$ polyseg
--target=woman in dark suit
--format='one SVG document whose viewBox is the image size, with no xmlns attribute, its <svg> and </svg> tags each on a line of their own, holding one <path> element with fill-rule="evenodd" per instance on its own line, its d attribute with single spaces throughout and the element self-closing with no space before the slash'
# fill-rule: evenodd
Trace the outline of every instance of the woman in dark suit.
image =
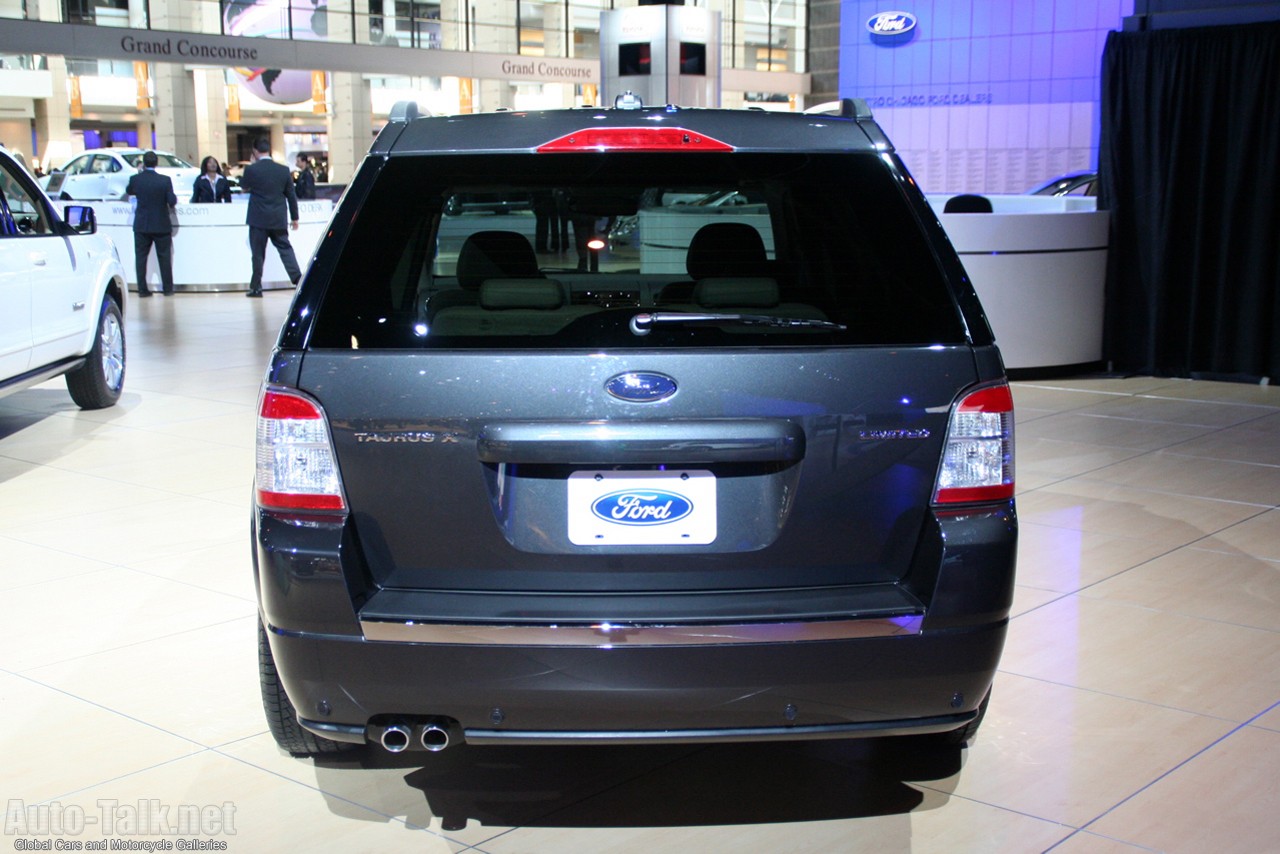
<svg viewBox="0 0 1280 854">
<path fill-rule="evenodd" d="M 206 203 L 231 202 L 231 194 L 229 182 L 221 173 L 218 161 L 212 156 L 208 156 L 201 162 L 201 173 L 194 181 L 190 203 Z"/>
</svg>

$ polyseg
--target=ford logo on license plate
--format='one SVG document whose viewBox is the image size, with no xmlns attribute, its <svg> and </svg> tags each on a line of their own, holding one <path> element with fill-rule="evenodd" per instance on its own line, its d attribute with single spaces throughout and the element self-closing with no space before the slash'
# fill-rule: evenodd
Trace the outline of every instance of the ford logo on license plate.
<svg viewBox="0 0 1280 854">
<path fill-rule="evenodd" d="M 617 524 L 640 526 L 664 525 L 684 518 L 694 511 L 693 501 L 677 493 L 663 490 L 622 490 L 601 496 L 591 506 L 592 513 L 602 520 Z"/>
</svg>

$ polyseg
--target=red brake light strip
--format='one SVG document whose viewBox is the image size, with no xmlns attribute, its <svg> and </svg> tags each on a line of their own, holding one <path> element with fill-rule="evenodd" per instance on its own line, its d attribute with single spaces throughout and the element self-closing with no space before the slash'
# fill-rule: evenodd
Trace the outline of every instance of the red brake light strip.
<svg viewBox="0 0 1280 854">
<path fill-rule="evenodd" d="M 619 128 L 587 128 L 545 143 L 536 149 L 540 153 L 603 151 L 695 151 L 719 152 L 734 151 L 733 146 L 699 133 L 676 127 L 623 127 Z"/>
</svg>

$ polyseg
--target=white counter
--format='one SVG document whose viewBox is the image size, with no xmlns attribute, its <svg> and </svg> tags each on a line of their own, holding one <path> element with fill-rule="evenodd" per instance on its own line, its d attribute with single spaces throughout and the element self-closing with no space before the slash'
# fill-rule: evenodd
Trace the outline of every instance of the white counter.
<svg viewBox="0 0 1280 854">
<path fill-rule="evenodd" d="M 1097 211 L 1095 199 L 1076 197 L 991 196 L 993 214 L 942 214 L 948 196 L 929 196 L 929 200 L 959 255 L 983 304 L 1008 369 L 1033 369 L 1080 365 L 1101 361 L 1109 213 Z"/>
<path fill-rule="evenodd" d="M 179 291 L 224 291 L 247 290 L 251 272 L 251 257 L 245 220 L 247 199 L 235 199 L 231 204 L 178 204 L 177 209 L 178 227 L 174 235 L 173 266 L 175 289 Z M 84 202 L 94 208 L 99 231 L 111 237 L 117 246 L 132 289 L 136 289 L 131 206 L 128 202 Z M 297 230 L 287 232 L 301 269 L 305 272 L 317 244 L 327 228 L 333 206 L 330 200 L 299 202 L 300 224 Z M 274 247 L 268 244 L 263 275 L 263 288 L 290 287 L 288 277 Z M 159 268 L 153 252 L 147 270 L 148 286 L 155 291 L 161 290 Z"/>
</svg>

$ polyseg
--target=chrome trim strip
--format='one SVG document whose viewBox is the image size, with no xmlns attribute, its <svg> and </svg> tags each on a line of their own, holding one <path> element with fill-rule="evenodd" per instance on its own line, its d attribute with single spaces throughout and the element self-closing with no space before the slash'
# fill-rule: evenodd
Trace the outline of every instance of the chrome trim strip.
<svg viewBox="0 0 1280 854">
<path fill-rule="evenodd" d="M 842 640 L 913 635 L 920 633 L 923 615 L 905 615 L 900 617 L 802 622 L 754 623 L 731 625 L 617 625 L 606 623 L 591 625 L 499 625 L 377 621 L 360 621 L 366 641 L 476 645 L 572 647 L 595 648 L 783 643 Z"/>
<path fill-rule="evenodd" d="M 747 741 L 792 741 L 922 734 L 949 732 L 965 725 L 977 716 L 976 710 L 958 714 L 906 720 L 900 719 L 842 724 L 646 731 L 508 731 L 489 729 L 464 729 L 464 743 L 484 745 L 593 745 L 624 744 L 735 743 Z"/>
</svg>

